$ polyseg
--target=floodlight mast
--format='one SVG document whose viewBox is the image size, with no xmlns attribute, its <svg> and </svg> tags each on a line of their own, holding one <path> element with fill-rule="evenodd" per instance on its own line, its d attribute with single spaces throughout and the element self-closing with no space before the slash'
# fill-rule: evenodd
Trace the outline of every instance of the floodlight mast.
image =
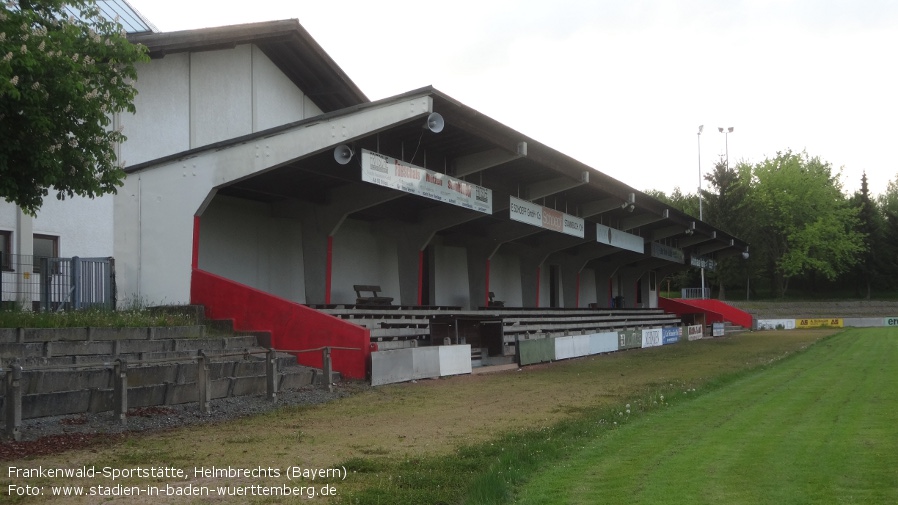
<svg viewBox="0 0 898 505">
<path fill-rule="evenodd" d="M 699 203 L 699 218 L 701 222 L 703 220 L 702 201 L 703 200 L 702 193 L 702 183 L 701 160 L 700 137 L 702 133 L 704 125 L 699 125 L 697 134 L 698 144 L 698 157 L 699 179 L 698 191 Z M 704 268 L 702 265 L 701 270 L 701 296 L 704 300 L 705 286 Z"/>
</svg>

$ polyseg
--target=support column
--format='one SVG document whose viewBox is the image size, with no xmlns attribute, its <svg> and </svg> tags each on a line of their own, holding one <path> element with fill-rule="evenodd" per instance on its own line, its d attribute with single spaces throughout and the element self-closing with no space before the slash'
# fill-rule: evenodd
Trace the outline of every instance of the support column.
<svg viewBox="0 0 898 505">
<path fill-rule="evenodd" d="M 6 375 L 6 390 L 5 401 L 6 405 L 5 420 L 5 433 L 8 440 L 18 441 L 21 439 L 22 409 L 22 390 L 21 386 L 22 376 L 22 367 L 18 365 L 11 365 Z"/>
<path fill-rule="evenodd" d="M 17 212 L 16 225 L 17 235 L 15 239 L 16 246 L 14 250 L 15 254 L 19 255 L 19 260 L 24 265 L 26 261 L 26 257 L 33 258 L 33 217 L 25 213 L 21 208 L 17 207 Z M 19 295 L 19 301 L 24 309 L 30 311 L 32 306 L 30 297 L 24 295 L 31 292 L 30 286 L 34 281 L 30 278 L 33 274 L 33 267 L 29 270 L 16 272 L 15 276 L 16 280 L 16 291 Z"/>
</svg>

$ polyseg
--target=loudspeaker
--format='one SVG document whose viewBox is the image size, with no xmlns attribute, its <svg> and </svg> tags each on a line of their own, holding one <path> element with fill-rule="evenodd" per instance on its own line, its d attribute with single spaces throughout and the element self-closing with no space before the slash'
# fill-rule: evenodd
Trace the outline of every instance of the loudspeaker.
<svg viewBox="0 0 898 505">
<path fill-rule="evenodd" d="M 349 163 L 353 155 L 352 149 L 348 146 L 344 144 L 336 147 L 334 151 L 334 158 L 336 162 L 342 165 L 345 165 Z"/>
<path fill-rule="evenodd" d="M 428 129 L 434 133 L 439 133 L 444 129 L 445 123 L 443 117 L 438 113 L 435 112 L 430 114 L 427 118 L 424 128 Z"/>
</svg>

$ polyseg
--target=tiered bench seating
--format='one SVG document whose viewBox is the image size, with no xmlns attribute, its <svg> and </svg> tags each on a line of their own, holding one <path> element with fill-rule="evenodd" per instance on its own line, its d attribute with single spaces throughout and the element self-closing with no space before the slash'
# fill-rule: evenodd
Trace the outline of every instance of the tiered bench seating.
<svg viewBox="0 0 898 505">
<path fill-rule="evenodd" d="M 372 342 L 376 342 L 381 350 L 394 348 L 409 347 L 416 345 L 412 341 L 429 340 L 431 333 L 431 322 L 436 317 L 455 313 L 461 311 L 461 307 L 447 306 L 381 306 L 375 307 L 366 304 L 358 305 L 309 305 L 311 307 L 370 330 Z"/>
<path fill-rule="evenodd" d="M 498 349 L 493 345 L 489 354 L 512 355 L 518 338 L 551 337 L 616 330 L 621 330 L 678 325 L 681 321 L 675 314 L 665 313 L 663 309 L 621 308 L 606 309 L 588 308 L 567 309 L 559 308 L 544 308 L 481 307 L 477 310 L 463 310 L 459 307 L 427 306 L 385 306 L 373 307 L 369 305 L 336 304 L 309 306 L 371 330 L 371 339 L 383 350 L 415 346 L 426 342 L 439 346 L 446 335 L 445 328 L 436 333 L 434 324 L 474 325 L 492 323 L 501 324 L 501 338 L 503 349 Z"/>
</svg>

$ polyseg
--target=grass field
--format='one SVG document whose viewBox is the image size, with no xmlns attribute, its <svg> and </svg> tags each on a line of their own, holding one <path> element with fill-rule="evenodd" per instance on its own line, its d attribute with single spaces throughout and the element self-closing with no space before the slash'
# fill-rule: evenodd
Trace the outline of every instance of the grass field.
<svg viewBox="0 0 898 505">
<path fill-rule="evenodd" d="M 563 471 L 565 465 L 590 464 L 590 454 L 612 455 L 598 445 L 630 433 L 654 432 L 668 416 L 719 395 L 728 389 L 797 362 L 809 370 L 817 369 L 816 361 L 830 361 L 842 376 L 858 362 L 833 358 L 840 352 L 822 352 L 845 341 L 887 341 L 895 348 L 895 337 L 836 337 L 811 346 L 837 329 L 782 332 L 762 332 L 585 358 L 497 374 L 466 376 L 373 388 L 363 387 L 351 397 L 316 407 L 297 407 L 227 423 L 132 437 L 121 443 L 47 457 L 5 462 L 11 467 L 77 468 L 87 465 L 121 468 L 168 466 L 187 470 L 191 477 L 180 480 L 131 477 L 114 481 L 125 486 L 166 485 L 184 486 L 247 485 L 281 486 L 286 479 L 195 477 L 192 469 L 200 467 L 347 468 L 347 479 L 308 480 L 292 484 L 333 485 L 338 496 L 317 502 L 407 504 L 448 503 L 499 503 L 519 498 L 535 499 L 560 478 L 538 482 L 557 466 L 575 487 L 594 486 L 601 494 L 609 491 L 605 479 Z M 213 498 L 118 498 L 116 503 L 281 503 L 278 497 L 243 497 Z M 29 484 L 49 490 L 49 486 L 111 484 L 99 478 L 58 478 L 30 479 Z M 96 503 L 97 499 L 52 498 L 46 493 L 41 497 L 13 496 L 9 503 Z M 699 472 L 708 473 L 710 466 L 685 467 L 685 459 L 665 470 L 686 484 Z M 654 466 L 640 466 L 631 460 L 630 480 L 643 480 L 640 489 L 663 485 L 648 478 L 654 476 Z M 894 438 L 895 422 L 890 426 L 871 431 L 859 443 L 878 447 L 882 435 Z M 0 494 L 7 494 L 8 485 L 22 480 L 0 475 Z M 722 417 L 710 411 L 702 421 L 710 429 Z M 565 503 L 569 498 L 547 490 L 549 502 Z M 666 446 L 667 456 L 678 455 L 686 446 Z M 858 416 L 876 419 L 870 404 Z M 742 488 L 737 480 L 718 492 Z M 794 410 L 792 425 L 807 417 Z M 730 452 L 717 454 L 719 462 L 729 462 Z M 886 492 L 891 477 L 875 489 Z M 629 489 L 626 501 L 642 496 Z M 880 396 L 883 406 L 894 406 L 890 399 Z M 715 471 L 731 468 L 717 463 Z M 654 458 L 657 466 L 666 458 Z M 887 348 L 873 352 L 886 355 Z"/>
<path fill-rule="evenodd" d="M 898 362 L 898 338 L 891 329 L 849 330 L 771 368 L 741 377 L 724 387 L 647 416 L 595 438 L 569 456 L 540 469 L 517 492 L 517 503 L 740 504 L 829 504 L 838 503 L 875 504 L 898 503 L 898 377 L 894 363 Z"/>
</svg>

